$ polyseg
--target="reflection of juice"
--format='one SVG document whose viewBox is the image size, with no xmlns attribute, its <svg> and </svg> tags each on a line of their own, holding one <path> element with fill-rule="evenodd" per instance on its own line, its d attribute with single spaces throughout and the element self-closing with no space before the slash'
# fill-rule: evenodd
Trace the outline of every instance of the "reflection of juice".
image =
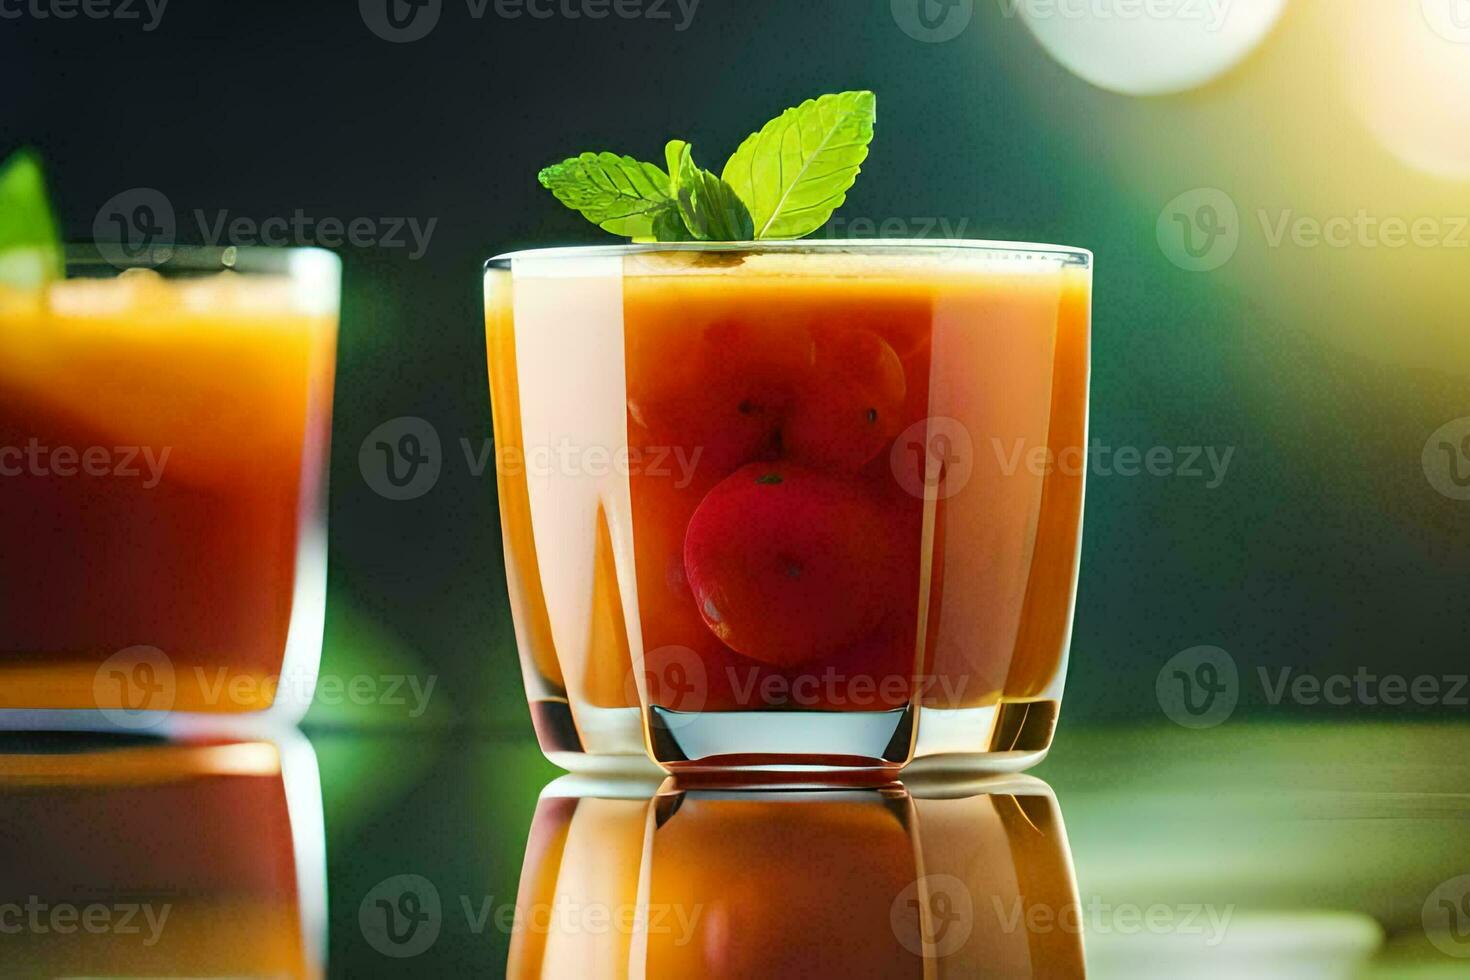
<svg viewBox="0 0 1470 980">
<path fill-rule="evenodd" d="M 652 799 L 544 796 L 536 813 L 523 871 L 508 976 L 522 980 L 576 975 L 591 980 L 625 980 L 636 977 L 873 977 L 888 980 L 996 976 L 1067 978 L 1083 976 L 1080 910 L 1065 831 L 1055 799 L 1043 783 L 1022 777 L 965 787 L 880 788 L 808 791 L 681 789 L 669 782 Z"/>
<path fill-rule="evenodd" d="M 648 703 L 681 712 L 794 710 L 884 712 L 915 702 L 925 708 L 962 709 L 1057 701 L 1068 642 L 1081 520 L 1088 375 L 1090 273 L 1086 259 L 1073 253 L 862 247 L 744 253 L 525 254 L 486 279 L 496 443 L 521 467 L 507 473 L 503 454 L 500 489 L 511 591 L 532 689 L 589 709 L 635 707 L 634 662 Z M 1002 739 L 1005 727 L 1026 726 L 1013 715 L 966 723 L 970 751 L 983 751 L 988 737 L 1010 748 L 1043 749 L 1050 736 Z M 593 452 L 622 464 L 593 471 Z M 554 465 L 535 469 L 538 450 Z"/>
<path fill-rule="evenodd" d="M 568 977 L 625 977 L 629 974 L 614 965 L 628 963 L 634 931 L 618 922 L 631 919 L 638 902 L 638 877 L 648 800 L 634 799 L 548 797 L 541 802 L 531 831 L 516 906 L 516 927 L 512 938 L 506 975 L 514 980 Z M 604 926 L 578 916 L 586 914 L 606 917 Z"/>
<path fill-rule="evenodd" d="M 0 843 L 0 903 L 6 903 L 5 973 L 40 976 L 152 975 L 313 977 L 321 973 L 304 930 L 297 860 L 280 753 L 267 741 L 76 750 L 74 746 L 22 752 L 0 742 L 0 806 L 7 827 Z"/>
<path fill-rule="evenodd" d="M 820 976 L 922 980 L 924 961 L 903 947 L 899 933 L 919 930 L 919 910 L 895 902 L 915 877 L 911 803 L 901 792 L 888 799 L 876 791 L 812 800 L 702 797 L 695 793 L 654 802 L 670 811 L 654 834 L 648 856 L 647 907 L 660 913 L 664 927 L 654 931 L 652 914 L 646 948 L 647 975 L 735 980 L 739 978 Z"/>
<path fill-rule="evenodd" d="M 336 316 L 334 295 L 304 297 L 290 278 L 225 273 L 193 279 L 168 279 L 144 270 L 107 279 L 70 279 L 35 293 L 0 293 L 0 533 L 11 556 L 0 570 L 0 708 L 70 708 L 130 706 L 122 690 L 110 705 L 105 684 L 93 691 L 98 664 L 125 647 L 154 646 L 171 659 L 175 673 L 174 709 L 240 713 L 271 705 L 299 587 L 321 569 L 302 568 L 298 555 L 319 565 L 323 557 L 298 544 L 316 534 L 329 418 Z"/>
</svg>

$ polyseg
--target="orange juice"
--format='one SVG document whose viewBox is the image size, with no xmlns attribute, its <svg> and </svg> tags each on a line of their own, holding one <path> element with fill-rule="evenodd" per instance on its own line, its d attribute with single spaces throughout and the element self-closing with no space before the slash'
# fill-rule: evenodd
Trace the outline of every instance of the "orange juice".
<svg viewBox="0 0 1470 980">
<path fill-rule="evenodd" d="M 295 262 L 315 268 L 309 277 L 283 266 L 279 274 L 258 275 L 227 270 L 188 279 L 138 269 L 103 278 L 71 278 L 34 291 L 0 291 L 0 535 L 12 551 L 0 579 L 0 709 L 68 709 L 151 706 L 189 712 L 234 713 L 263 710 L 275 703 L 288 648 L 295 641 L 315 667 L 311 644 L 320 642 L 323 496 L 336 330 L 336 260 L 320 253 L 296 253 Z M 154 704 L 98 675 L 101 663 L 135 646 L 160 650 L 172 670 L 170 690 Z"/>
<path fill-rule="evenodd" d="M 802 756 L 807 764 L 904 763 L 913 755 L 1016 753 L 1006 765 L 1020 764 L 1049 745 L 1069 642 L 1080 538 L 1087 412 L 1091 271 L 1086 253 L 1038 247 L 798 242 L 754 250 L 626 249 L 523 253 L 492 267 L 487 280 L 487 317 L 508 575 L 532 695 L 565 700 L 578 733 L 643 704 L 653 756 L 665 764 L 741 765 Z M 847 752 L 852 725 L 800 746 L 774 749 L 761 724 L 786 713 L 803 715 L 808 731 L 825 716 L 887 716 Z M 717 715 L 748 716 L 746 740 L 700 725 Z M 915 735 L 913 719 L 931 716 L 928 736 Z"/>
</svg>

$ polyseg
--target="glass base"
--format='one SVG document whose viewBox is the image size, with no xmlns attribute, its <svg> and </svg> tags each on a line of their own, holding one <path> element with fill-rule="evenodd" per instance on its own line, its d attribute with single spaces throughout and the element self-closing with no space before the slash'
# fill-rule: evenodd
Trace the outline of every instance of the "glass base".
<svg viewBox="0 0 1470 980">
<path fill-rule="evenodd" d="M 1060 701 L 1047 699 L 966 708 L 908 707 L 874 712 L 757 711 L 681 712 L 655 705 L 650 708 L 647 754 L 638 709 L 584 708 L 576 713 L 564 699 L 531 701 L 531 713 L 543 753 L 555 764 L 571 772 L 591 775 L 655 777 L 666 771 L 677 774 L 733 770 L 800 773 L 877 771 L 894 774 L 1001 774 L 1021 772 L 1041 762 L 1049 751 L 1059 715 Z"/>
<path fill-rule="evenodd" d="M 995 774 L 1020 772 L 1042 762 L 1050 748 L 1060 710 L 1060 701 L 1047 699 L 1038 701 L 1008 702 L 976 708 L 921 708 L 914 760 L 905 770 L 905 774 L 964 772 L 979 774 Z"/>
<path fill-rule="evenodd" d="M 907 761 L 913 744 L 913 706 L 882 712 L 679 712 L 653 705 L 649 712 L 649 739 L 654 760 L 671 771 L 733 768 L 802 770 L 897 769 Z"/>
<path fill-rule="evenodd" d="M 640 710 L 636 708 L 583 708 L 575 718 L 567 700 L 551 699 L 530 701 L 532 720 L 543 754 L 554 764 L 572 773 L 599 775 L 657 777 L 663 774 L 648 758 L 643 741 Z"/>
<path fill-rule="evenodd" d="M 655 761 L 673 773 L 723 769 L 781 771 L 904 770 L 905 774 L 959 772 L 993 774 L 1020 772 L 1041 762 L 1049 750 L 1059 712 L 1059 701 L 1041 700 L 965 708 L 908 707 L 882 712 L 680 712 L 654 705 L 649 712 L 649 742 Z"/>
</svg>

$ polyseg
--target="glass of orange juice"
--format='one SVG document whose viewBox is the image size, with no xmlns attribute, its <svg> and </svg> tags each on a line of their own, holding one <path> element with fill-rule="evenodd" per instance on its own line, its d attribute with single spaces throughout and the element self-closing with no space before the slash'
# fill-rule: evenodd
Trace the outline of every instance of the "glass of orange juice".
<svg viewBox="0 0 1470 980">
<path fill-rule="evenodd" d="M 1078 249 L 999 242 L 829 242 L 643 246 L 527 251 L 490 261 L 487 271 L 487 320 L 503 536 L 521 656 L 542 747 L 560 764 L 583 769 L 647 754 L 668 771 L 807 767 L 888 771 L 908 765 L 1014 770 L 1039 762 L 1049 747 L 1061 700 L 1078 569 L 1085 464 L 1092 256 Z"/>
<path fill-rule="evenodd" d="M 116 249 L 68 248 L 65 276 L 25 288 L 0 285 L 0 535 L 11 554 L 0 571 L 0 725 L 9 727 L 182 728 L 228 716 L 299 715 L 309 703 L 319 662 L 325 595 L 325 493 L 341 265 L 332 253 L 311 249 L 180 248 L 141 256 L 134 265 Z"/>
</svg>

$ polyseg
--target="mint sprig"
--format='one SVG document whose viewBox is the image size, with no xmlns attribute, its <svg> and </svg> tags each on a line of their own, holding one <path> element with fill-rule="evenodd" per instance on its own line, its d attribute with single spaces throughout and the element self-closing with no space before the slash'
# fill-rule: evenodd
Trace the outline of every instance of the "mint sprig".
<svg viewBox="0 0 1470 980">
<path fill-rule="evenodd" d="M 718 176 L 697 166 L 693 161 L 691 145 L 683 141 L 673 140 L 666 147 L 672 190 L 685 228 L 696 241 L 747 241 L 754 239 L 755 227 L 750 212 L 733 188 Z"/>
<path fill-rule="evenodd" d="M 723 176 L 748 205 L 756 221 L 756 238 L 796 239 L 817 231 L 845 201 L 846 193 L 854 184 L 870 149 L 876 117 L 876 97 L 872 92 L 860 91 L 824 96 L 788 110 L 746 139 L 724 167 Z"/>
<path fill-rule="evenodd" d="M 666 146 L 667 170 L 613 153 L 586 153 L 542 170 L 538 179 L 560 200 L 606 230 L 642 242 L 710 241 L 723 242 L 801 238 L 818 231 L 844 202 L 867 157 L 876 119 L 876 96 L 870 91 L 853 91 L 824 96 L 787 110 L 746 139 L 718 175 L 696 166 L 689 143 L 676 139 Z"/>
<path fill-rule="evenodd" d="M 29 148 L 14 153 L 0 165 L 0 281 L 24 288 L 31 288 L 63 274 L 62 253 L 58 228 L 48 195 L 42 166 L 38 155 Z"/>
<path fill-rule="evenodd" d="M 637 239 L 653 239 L 655 224 L 678 208 L 671 192 L 669 175 L 653 164 L 640 163 L 631 157 L 606 152 L 584 154 L 541 170 L 538 180 L 564 204 L 582 213 L 589 220 L 611 233 Z"/>
</svg>

